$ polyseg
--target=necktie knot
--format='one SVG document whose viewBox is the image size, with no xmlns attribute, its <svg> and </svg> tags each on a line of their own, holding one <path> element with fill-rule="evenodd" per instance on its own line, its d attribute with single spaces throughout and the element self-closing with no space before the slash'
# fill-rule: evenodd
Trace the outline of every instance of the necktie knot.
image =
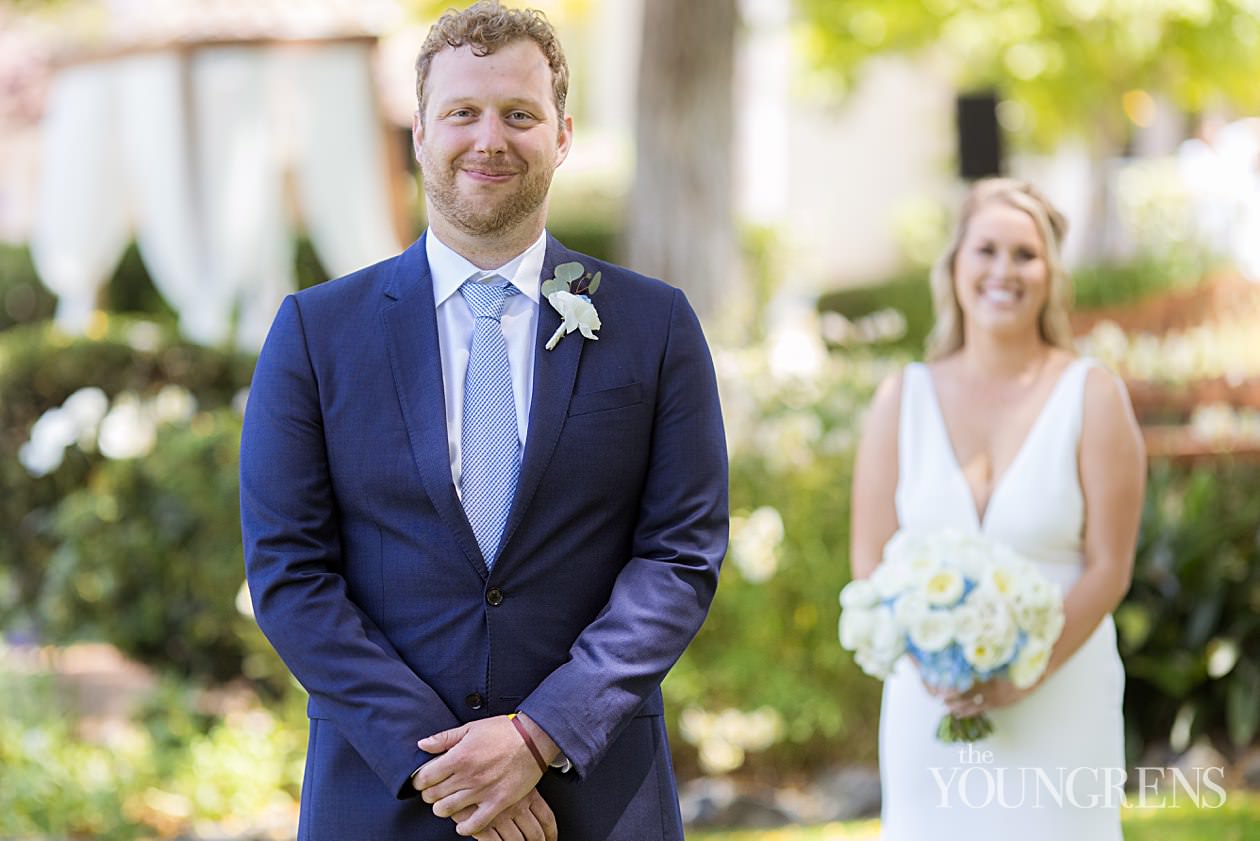
<svg viewBox="0 0 1260 841">
<path fill-rule="evenodd" d="M 460 286 L 460 290 L 475 319 L 488 318 L 496 322 L 500 319 L 506 299 L 519 291 L 497 274 L 483 280 L 470 279 Z"/>
</svg>

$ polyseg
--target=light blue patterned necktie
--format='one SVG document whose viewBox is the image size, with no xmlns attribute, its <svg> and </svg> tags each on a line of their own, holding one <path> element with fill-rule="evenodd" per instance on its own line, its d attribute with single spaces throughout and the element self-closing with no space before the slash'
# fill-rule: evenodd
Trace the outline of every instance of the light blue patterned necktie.
<svg viewBox="0 0 1260 841">
<path fill-rule="evenodd" d="M 519 291 L 499 276 L 491 275 L 482 283 L 473 278 L 461 285 L 460 290 L 475 319 L 475 324 L 465 382 L 462 430 L 461 500 L 487 566 L 493 567 L 513 500 L 520 468 L 521 450 L 508 352 L 500 321 L 506 299 Z"/>
</svg>

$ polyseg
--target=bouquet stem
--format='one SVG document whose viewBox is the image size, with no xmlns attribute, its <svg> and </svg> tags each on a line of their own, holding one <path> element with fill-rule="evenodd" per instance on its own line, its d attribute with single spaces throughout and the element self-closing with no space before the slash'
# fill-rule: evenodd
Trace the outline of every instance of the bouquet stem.
<svg viewBox="0 0 1260 841">
<path fill-rule="evenodd" d="M 986 738 L 994 732 L 994 725 L 986 714 L 982 713 L 972 716 L 956 716 L 952 714 L 947 714 L 943 716 L 939 724 L 936 735 L 938 740 L 944 743 L 973 742 Z"/>
</svg>

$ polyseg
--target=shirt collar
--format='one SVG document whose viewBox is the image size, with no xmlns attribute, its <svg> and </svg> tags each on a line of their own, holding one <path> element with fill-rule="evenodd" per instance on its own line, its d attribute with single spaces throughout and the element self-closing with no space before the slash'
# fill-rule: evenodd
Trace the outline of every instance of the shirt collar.
<svg viewBox="0 0 1260 841">
<path fill-rule="evenodd" d="M 425 247 L 433 285 L 435 305 L 439 306 L 448 298 L 457 292 L 460 286 L 473 275 L 497 274 L 509 280 L 520 292 L 537 305 L 540 299 L 541 273 L 546 251 L 546 230 L 542 232 L 537 240 L 520 254 L 496 269 L 482 270 L 440 240 L 430 228 L 425 234 Z"/>
</svg>

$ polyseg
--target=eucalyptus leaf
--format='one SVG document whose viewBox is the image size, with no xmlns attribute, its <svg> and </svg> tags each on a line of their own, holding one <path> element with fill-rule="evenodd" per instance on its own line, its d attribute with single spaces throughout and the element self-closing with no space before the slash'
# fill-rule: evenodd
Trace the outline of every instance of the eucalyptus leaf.
<svg viewBox="0 0 1260 841">
<path fill-rule="evenodd" d="M 591 280 L 587 294 L 594 295 L 597 291 L 601 281 L 601 272 L 597 271 Z"/>
<path fill-rule="evenodd" d="M 554 278 L 543 283 L 541 287 L 541 291 L 544 297 L 548 297 L 556 292 L 563 291 L 567 291 L 568 287 L 568 283 L 557 278 Z"/>
<path fill-rule="evenodd" d="M 582 276 L 584 272 L 583 266 L 578 262 L 568 262 L 556 266 L 555 271 L 555 279 L 564 282 L 566 285 Z"/>
</svg>

